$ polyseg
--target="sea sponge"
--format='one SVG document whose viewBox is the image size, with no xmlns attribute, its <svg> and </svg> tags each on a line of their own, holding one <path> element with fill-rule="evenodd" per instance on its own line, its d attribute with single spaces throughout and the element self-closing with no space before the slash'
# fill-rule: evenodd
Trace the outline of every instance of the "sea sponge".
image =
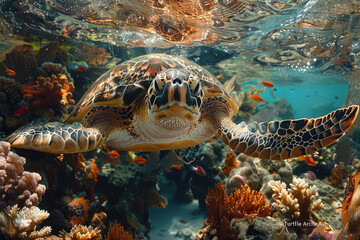
<svg viewBox="0 0 360 240">
<path fill-rule="evenodd" d="M 44 185 L 37 183 L 41 180 L 41 176 L 37 173 L 24 171 L 23 166 L 26 162 L 26 159 L 10 151 L 10 145 L 8 142 L 0 141 L 0 185 L 2 186 L 0 189 L 0 210 L 7 206 L 16 204 L 20 207 L 27 206 L 37 206 L 41 200 L 41 199 L 44 194 L 46 189 Z"/>
<path fill-rule="evenodd" d="M 6 235 L 8 239 L 24 239 L 29 240 L 36 239 L 40 239 L 50 234 L 51 232 L 51 227 L 47 226 L 39 230 L 36 230 L 37 225 L 38 225 L 49 216 L 49 213 L 34 206 L 30 207 L 24 207 L 21 209 L 16 205 L 12 206 L 8 206 L 0 212 L 0 229 L 2 233 Z"/>
<path fill-rule="evenodd" d="M 324 206 L 320 199 L 315 200 L 318 196 L 318 194 L 316 186 L 310 186 L 302 179 L 298 178 L 294 178 L 292 183 L 290 185 L 291 189 L 286 189 L 286 184 L 280 181 L 275 181 L 271 180 L 268 184 L 268 188 L 276 192 L 271 196 L 275 200 L 274 207 L 282 212 L 284 216 L 293 221 L 297 221 L 302 225 L 305 223 L 310 221 L 310 215 L 312 211 L 316 211 L 321 210 Z"/>
<path fill-rule="evenodd" d="M 83 197 L 79 197 L 81 198 L 76 198 L 71 201 L 67 206 L 70 217 L 70 222 L 74 225 L 80 224 L 80 225 L 85 223 L 88 219 L 89 217 L 88 210 L 89 212 L 89 204 L 87 200 Z"/>
</svg>

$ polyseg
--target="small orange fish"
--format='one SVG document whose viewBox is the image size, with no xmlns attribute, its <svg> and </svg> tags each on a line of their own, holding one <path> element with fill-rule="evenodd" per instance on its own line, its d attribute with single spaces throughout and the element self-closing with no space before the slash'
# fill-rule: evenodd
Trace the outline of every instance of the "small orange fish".
<svg viewBox="0 0 360 240">
<path fill-rule="evenodd" d="M 250 95 L 250 98 L 256 102 L 259 102 L 264 101 L 263 98 L 258 95 Z"/>
<path fill-rule="evenodd" d="M 15 76 L 16 74 L 16 72 L 12 70 L 7 68 L 6 71 L 7 72 L 9 76 Z"/>
<path fill-rule="evenodd" d="M 137 157 L 132 160 L 130 161 L 140 165 L 143 164 L 144 164 L 148 161 L 144 158 L 142 157 Z"/>
<path fill-rule="evenodd" d="M 165 206 L 164 202 L 160 202 L 161 206 L 164 208 L 166 208 L 166 204 Z"/>
<path fill-rule="evenodd" d="M 181 170 L 183 168 L 179 165 L 172 165 L 172 168 L 174 168 L 178 170 Z"/>
<path fill-rule="evenodd" d="M 316 163 L 312 157 L 307 156 L 303 157 L 305 158 L 305 162 L 310 166 L 316 166 Z"/>
<path fill-rule="evenodd" d="M 19 109 L 14 112 L 13 111 L 13 116 L 17 117 L 23 114 L 28 108 L 28 106 L 24 106 L 26 107 L 23 107 Z"/>
<path fill-rule="evenodd" d="M 302 156 L 295 158 L 299 161 L 304 161 L 304 159 L 306 163 L 310 166 L 316 166 L 316 162 L 314 160 L 311 156 L 307 156 L 305 155 L 303 156 Z"/>
<path fill-rule="evenodd" d="M 183 220 L 179 220 L 180 223 L 186 224 L 187 222 Z"/>
<path fill-rule="evenodd" d="M 218 139 L 212 139 L 205 141 L 208 143 L 212 143 L 217 142 Z"/>
<path fill-rule="evenodd" d="M 272 82 L 268 81 L 261 81 L 260 83 L 266 87 L 274 87 L 274 84 Z"/>
<path fill-rule="evenodd" d="M 104 154 L 108 155 L 113 158 L 119 158 L 120 156 L 118 152 L 114 150 L 110 151 L 109 151 L 106 153 Z"/>
<path fill-rule="evenodd" d="M 224 75 L 225 74 L 221 74 L 217 76 L 218 79 L 222 78 Z"/>
</svg>

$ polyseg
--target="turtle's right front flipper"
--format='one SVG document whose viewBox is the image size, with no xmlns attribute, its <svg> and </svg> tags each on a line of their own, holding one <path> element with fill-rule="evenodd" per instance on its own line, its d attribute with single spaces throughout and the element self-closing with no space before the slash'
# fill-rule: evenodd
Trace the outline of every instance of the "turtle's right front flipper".
<svg viewBox="0 0 360 240">
<path fill-rule="evenodd" d="M 45 124 L 29 124 L 19 129 L 7 137 L 6 141 L 10 142 L 13 148 L 14 147 L 52 153 L 67 153 L 86 152 L 100 147 L 105 142 L 105 138 L 97 128 L 86 128 L 77 122 L 70 124 L 65 124 L 58 122 L 52 122 Z"/>
</svg>

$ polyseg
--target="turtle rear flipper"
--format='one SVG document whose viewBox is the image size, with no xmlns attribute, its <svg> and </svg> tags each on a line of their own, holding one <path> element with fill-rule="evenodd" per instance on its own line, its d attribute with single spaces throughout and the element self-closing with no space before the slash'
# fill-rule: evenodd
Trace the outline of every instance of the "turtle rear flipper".
<svg viewBox="0 0 360 240">
<path fill-rule="evenodd" d="M 243 122 L 236 126 L 228 116 L 221 119 L 215 119 L 215 121 L 220 123 L 216 130 L 216 134 L 224 143 L 228 145 L 237 152 L 241 152 L 247 155 L 263 159 L 280 160 L 302 156 L 308 154 L 313 154 L 318 150 L 327 146 L 343 136 L 350 127 L 356 118 L 359 108 L 358 104 L 347 108 L 343 108 L 332 112 L 325 116 L 314 119 L 306 119 L 275 121 L 258 123 L 254 122 L 247 125 Z"/>
<path fill-rule="evenodd" d="M 95 128 L 86 128 L 77 122 L 70 124 L 65 124 L 58 122 L 52 122 L 45 124 L 29 124 L 19 129 L 6 138 L 7 141 L 14 147 L 53 153 L 67 153 L 86 152 L 99 147 L 104 143 L 105 139 L 99 130 Z"/>
</svg>

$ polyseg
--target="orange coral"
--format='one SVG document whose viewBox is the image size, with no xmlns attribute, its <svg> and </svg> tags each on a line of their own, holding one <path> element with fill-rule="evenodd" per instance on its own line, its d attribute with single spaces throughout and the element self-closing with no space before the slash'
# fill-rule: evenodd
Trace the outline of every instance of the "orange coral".
<svg viewBox="0 0 360 240">
<path fill-rule="evenodd" d="M 271 210 L 271 205 L 266 203 L 265 196 L 260 192 L 252 190 L 248 187 L 241 186 L 241 189 L 238 189 L 233 193 L 228 196 L 225 195 L 225 187 L 223 183 L 217 183 L 214 190 L 210 190 L 205 200 L 208 220 L 207 221 L 211 226 L 217 230 L 218 239 L 222 240 L 229 239 L 235 236 L 236 231 L 230 227 L 230 223 L 233 218 L 243 218 L 250 215 L 256 215 L 260 217 L 264 217 L 268 216 Z"/>
<path fill-rule="evenodd" d="M 74 225 L 79 224 L 83 224 L 88 220 L 89 214 L 88 215 L 89 208 L 89 204 L 87 200 L 83 197 L 79 197 L 81 198 L 76 198 L 68 204 L 68 207 L 72 214 L 70 222 Z"/>
<path fill-rule="evenodd" d="M 355 173 L 354 173 L 352 177 L 348 177 L 348 184 L 345 193 L 345 198 L 342 205 L 341 219 L 342 227 L 341 231 L 337 239 L 347 239 L 352 240 L 359 239 L 360 235 L 360 183 L 360 169 Z"/>
<path fill-rule="evenodd" d="M 134 238 L 132 238 L 132 233 L 124 230 L 124 227 L 119 224 L 116 222 L 112 225 L 111 225 L 105 237 L 105 240 L 137 240 L 139 239 L 135 233 Z"/>
<path fill-rule="evenodd" d="M 72 98 L 72 93 L 75 87 L 71 79 L 70 79 L 64 74 L 59 74 L 55 75 L 51 75 L 51 77 L 44 77 L 40 76 L 36 78 L 29 84 L 20 88 L 23 95 L 24 100 L 31 103 L 31 107 L 45 107 L 54 106 L 59 104 L 64 105 L 72 105 L 76 103 Z"/>
<path fill-rule="evenodd" d="M 237 168 L 238 164 L 238 163 L 235 157 L 236 157 L 236 154 L 234 153 L 226 153 L 225 160 L 225 164 L 222 168 L 222 171 L 221 171 L 225 176 L 229 177 L 230 173 L 232 169 Z"/>
</svg>

